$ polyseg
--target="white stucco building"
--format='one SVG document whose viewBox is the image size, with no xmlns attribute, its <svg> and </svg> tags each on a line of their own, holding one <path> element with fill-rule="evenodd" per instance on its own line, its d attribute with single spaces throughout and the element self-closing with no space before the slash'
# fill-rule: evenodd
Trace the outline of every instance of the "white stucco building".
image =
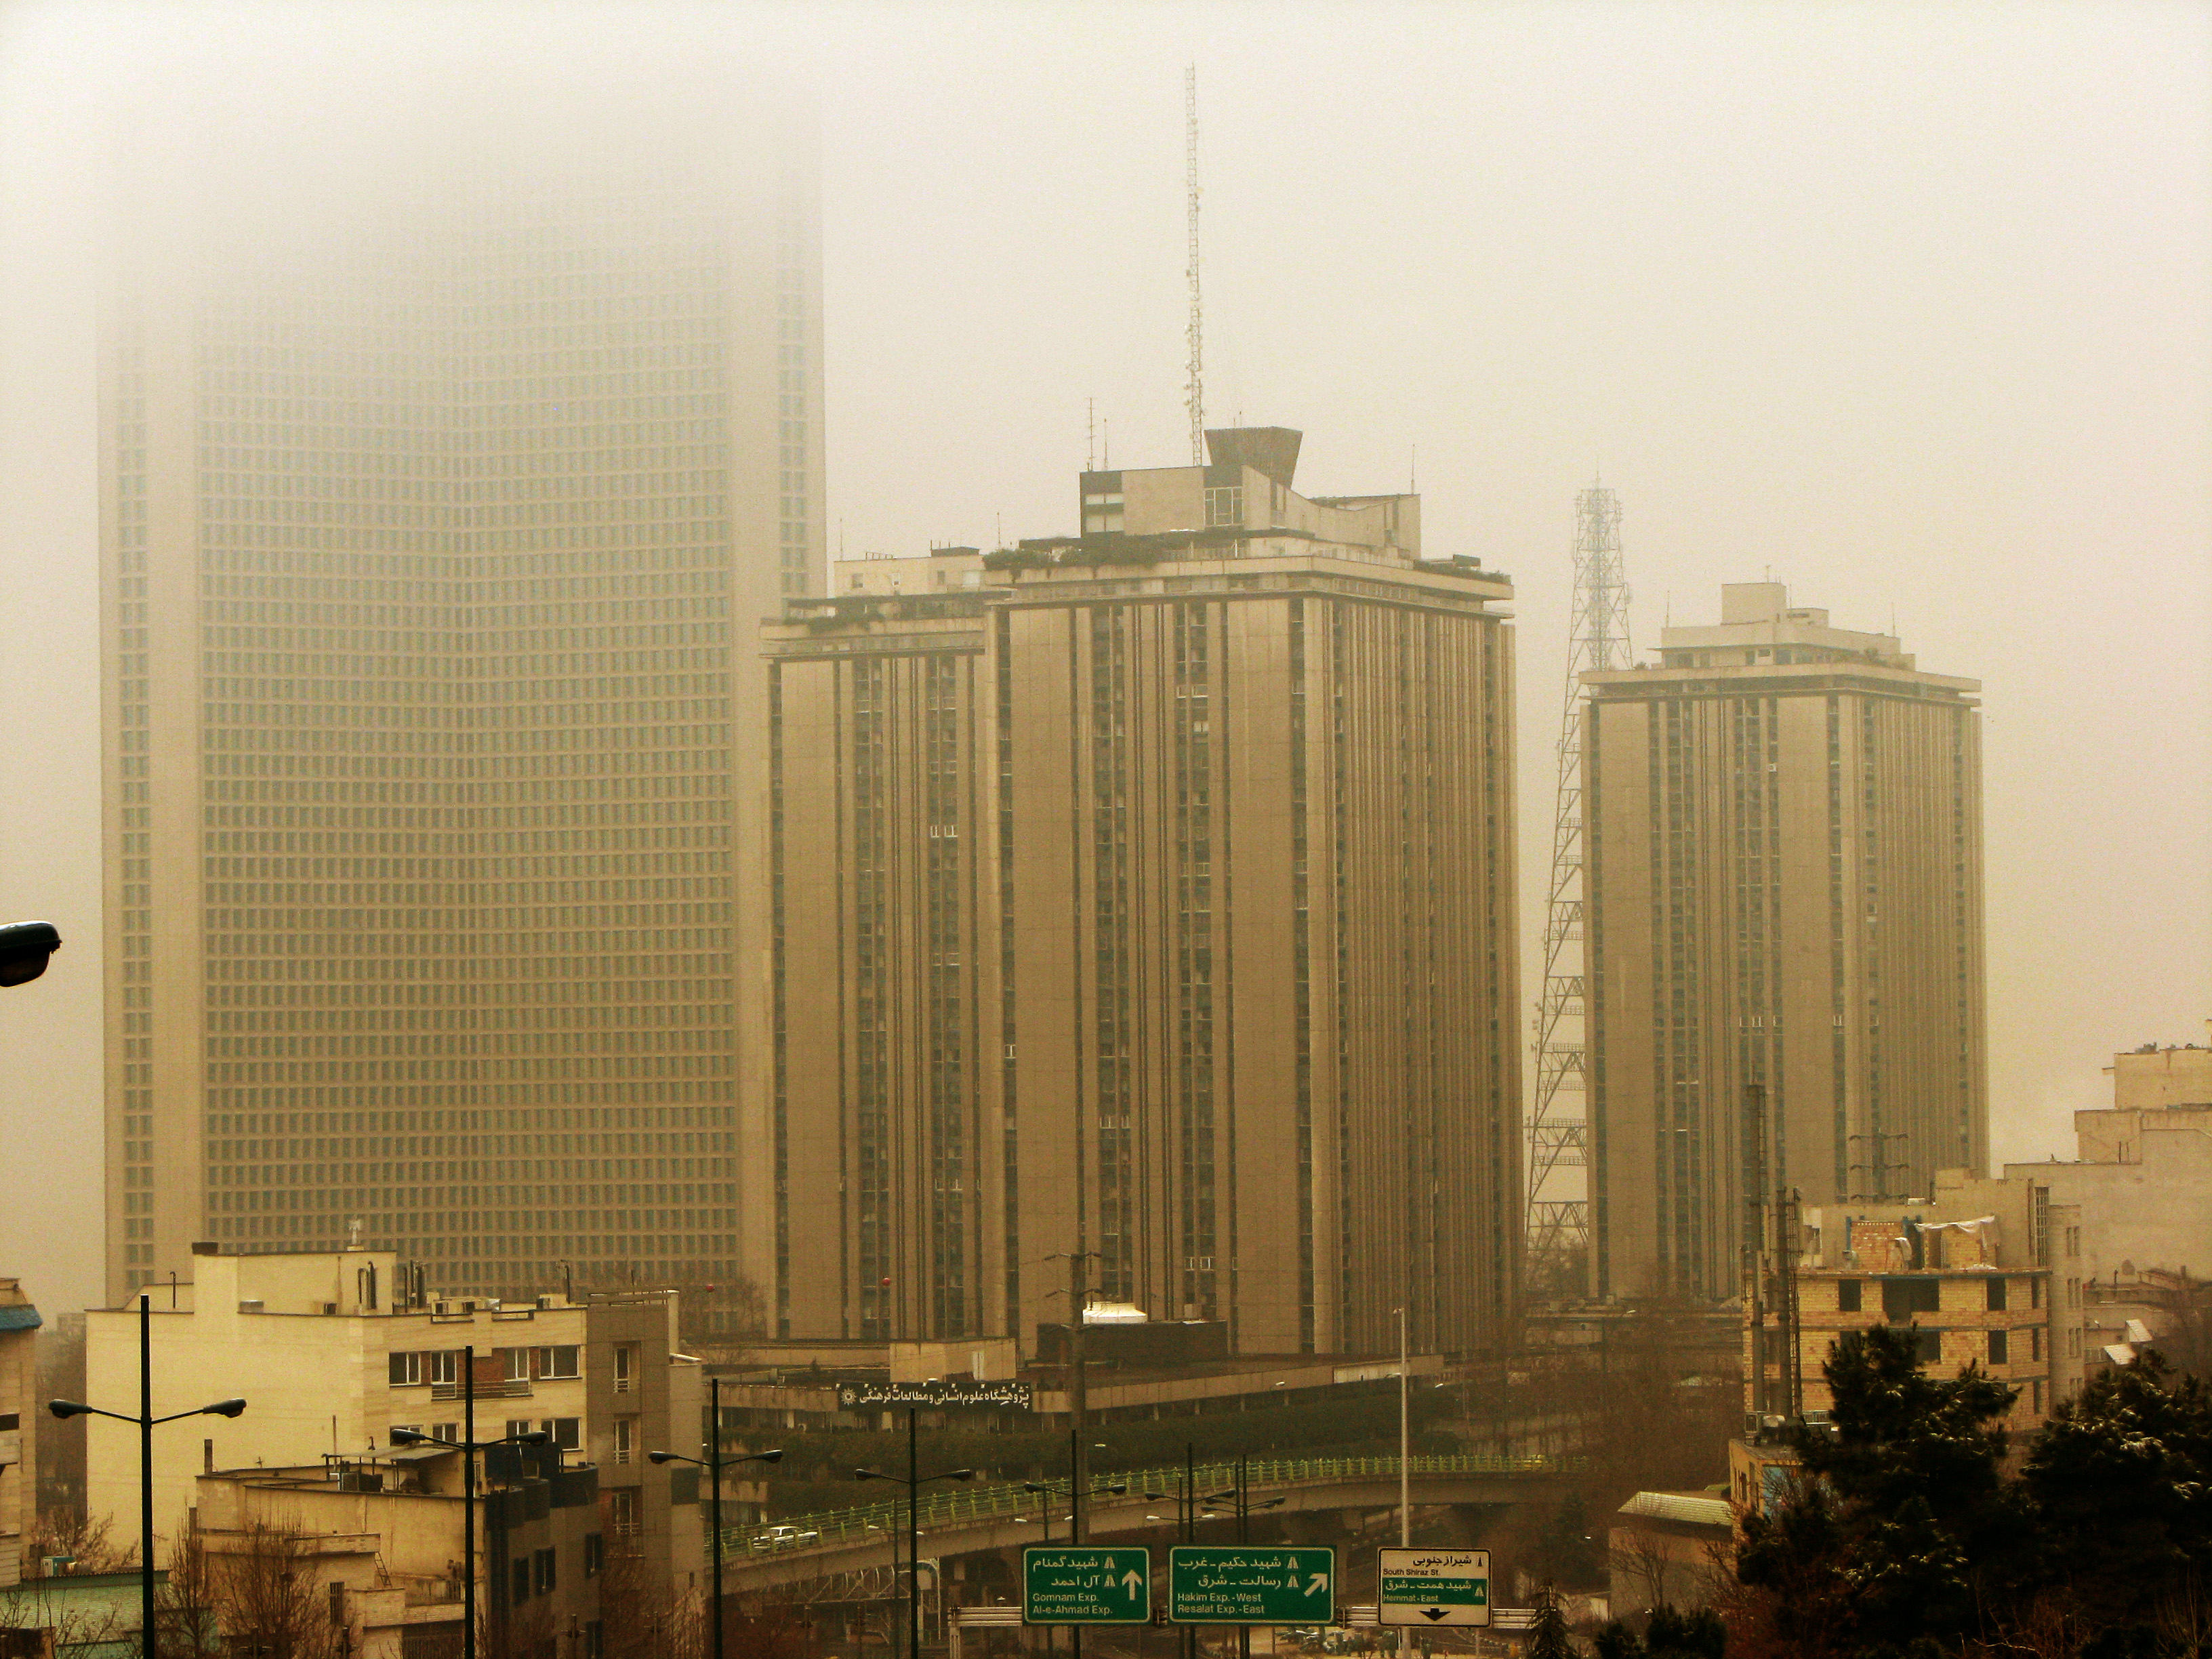
<svg viewBox="0 0 2212 1659">
<path fill-rule="evenodd" d="M 469 1352 L 474 1352 L 477 1437 L 540 1428 L 574 1455 L 598 1466 L 608 1529 L 637 1542 L 682 1583 L 702 1557 L 696 1505 L 670 1505 L 670 1472 L 646 1462 L 647 1449 L 697 1449 L 703 1389 L 699 1363 L 676 1352 L 677 1300 L 672 1292 L 596 1294 L 579 1303 L 555 1294 L 520 1304 L 436 1296 L 394 1252 L 369 1249 L 235 1255 L 196 1246 L 193 1280 L 149 1291 L 154 1413 L 161 1416 L 235 1396 L 249 1402 L 240 1418 L 196 1417 L 164 1425 L 155 1435 L 155 1519 L 157 1560 L 195 1503 L 197 1480 L 209 1472 L 309 1466 L 386 1451 L 395 1425 L 459 1437 Z M 93 1417 L 88 1440 L 88 1510 L 111 1518 L 118 1540 L 137 1539 L 139 1483 L 137 1433 L 131 1424 Z M 136 1304 L 87 1314 L 88 1400 L 104 1409 L 135 1414 L 139 1402 L 139 1315 Z"/>
</svg>

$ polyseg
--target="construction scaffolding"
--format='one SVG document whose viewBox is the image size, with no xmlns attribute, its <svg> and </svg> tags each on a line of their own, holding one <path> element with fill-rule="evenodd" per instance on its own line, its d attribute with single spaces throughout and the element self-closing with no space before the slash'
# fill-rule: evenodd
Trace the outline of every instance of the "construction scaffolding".
<svg viewBox="0 0 2212 1659">
<path fill-rule="evenodd" d="M 1534 1098 L 1527 1122 L 1527 1281 L 1554 1288 L 1589 1252 L 1587 1179 L 1574 1173 L 1586 1167 L 1588 1026 L 1585 972 L 1581 678 L 1583 673 L 1629 666 L 1628 592 L 1624 580 L 1618 493 L 1595 483 L 1577 494 L 1569 653 L 1559 740 L 1553 863 L 1546 915 L 1542 989 L 1534 1016 Z"/>
</svg>

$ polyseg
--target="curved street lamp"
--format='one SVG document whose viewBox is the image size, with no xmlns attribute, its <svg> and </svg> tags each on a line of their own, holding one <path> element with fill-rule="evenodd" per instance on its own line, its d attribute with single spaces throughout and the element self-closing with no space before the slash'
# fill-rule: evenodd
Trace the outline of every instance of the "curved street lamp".
<svg viewBox="0 0 2212 1659">
<path fill-rule="evenodd" d="M 908 1647 L 907 1659 L 919 1659 L 920 1635 L 917 1496 L 920 1486 L 933 1480 L 945 1480 L 966 1482 L 975 1478 L 975 1469 L 961 1468 L 924 1474 L 917 1474 L 918 1420 L 916 1407 L 908 1407 L 908 1472 L 905 1476 L 865 1468 L 854 1469 L 854 1477 L 857 1480 L 884 1480 L 906 1486 L 908 1495 Z"/>
<path fill-rule="evenodd" d="M 247 1401 L 236 1397 L 159 1417 L 153 1416 L 151 1403 L 150 1296 L 142 1293 L 139 1298 L 139 1340 L 141 1409 L 134 1417 L 76 1401 L 58 1399 L 49 1401 L 48 1411 L 59 1420 L 96 1415 L 137 1425 L 140 1436 L 142 1652 L 144 1659 L 157 1659 L 152 1447 L 152 1429 L 159 1425 L 201 1415 L 215 1415 L 234 1419 L 245 1411 Z M 7 979 L 5 966 L 0 966 L 0 984 L 21 983 L 22 979 Z M 17 924 L 15 928 L 0 929 L 2 934 L 47 924 Z M 38 969 L 23 977 L 33 979 L 45 965 L 41 956 Z M 0 942 L 0 963 L 5 963 L 5 942 Z"/>
<path fill-rule="evenodd" d="M 1021 1490 L 1029 1493 L 1043 1495 L 1048 1499 L 1052 1495 L 1065 1491 L 1073 1498 L 1073 1484 L 1069 1481 L 1025 1482 L 1021 1483 Z M 1129 1490 L 1127 1483 L 1102 1484 L 1095 1481 L 1090 1488 L 1091 1494 L 1125 1495 Z M 1051 1525 L 1050 1505 L 1049 1502 L 1042 1504 L 1043 1529 L 1042 1542 L 1049 1544 Z M 1156 1498 L 1160 1494 L 1145 1493 L 1147 1498 Z"/>
<path fill-rule="evenodd" d="M 713 1614 L 711 1659 L 724 1659 L 723 1577 L 723 1540 L 721 1510 L 721 1473 L 726 1467 L 740 1462 L 780 1463 L 784 1455 L 781 1448 L 726 1458 L 721 1452 L 721 1423 L 719 1401 L 720 1376 L 710 1376 L 710 1455 L 706 1460 L 664 1450 L 647 1451 L 647 1462 L 659 1466 L 673 1462 L 688 1463 L 708 1470 L 711 1480 L 710 1511 Z"/>
<path fill-rule="evenodd" d="M 38 979 L 46 970 L 51 955 L 61 946 L 62 939 L 55 925 L 40 920 L 0 926 L 0 987 L 14 987 Z"/>
<path fill-rule="evenodd" d="M 464 1611 L 463 1659 L 474 1659 L 477 1647 L 475 1515 L 477 1498 L 476 1456 L 479 1451 L 502 1445 L 543 1445 L 551 1438 L 545 1431 L 536 1430 L 478 1441 L 474 1436 L 475 1352 L 472 1345 L 463 1349 L 464 1429 L 458 1441 L 404 1427 L 392 1427 L 387 1437 L 392 1446 L 431 1445 L 463 1453 L 465 1468 Z"/>
</svg>

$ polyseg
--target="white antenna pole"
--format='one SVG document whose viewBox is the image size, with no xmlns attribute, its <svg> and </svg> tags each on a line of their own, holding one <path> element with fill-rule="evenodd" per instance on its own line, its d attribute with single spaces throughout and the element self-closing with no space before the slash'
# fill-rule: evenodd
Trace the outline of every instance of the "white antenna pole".
<svg viewBox="0 0 2212 1659">
<path fill-rule="evenodd" d="M 1202 316 L 1200 267 L 1200 190 L 1198 167 L 1197 73 L 1194 63 L 1187 66 L 1186 74 L 1188 318 L 1187 334 L 1188 356 L 1186 403 L 1190 422 L 1193 465 L 1204 465 L 1206 459 L 1202 380 Z"/>
<path fill-rule="evenodd" d="M 1097 471 L 1097 424 L 1094 398 L 1087 400 L 1086 471 Z"/>
</svg>

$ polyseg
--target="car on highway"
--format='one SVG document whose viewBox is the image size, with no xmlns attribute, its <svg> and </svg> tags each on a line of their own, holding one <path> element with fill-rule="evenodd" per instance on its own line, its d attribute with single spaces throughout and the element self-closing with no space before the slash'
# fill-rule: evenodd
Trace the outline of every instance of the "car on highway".
<svg viewBox="0 0 2212 1659">
<path fill-rule="evenodd" d="M 788 1525 L 776 1525 L 754 1534 L 748 1546 L 752 1552 L 763 1553 L 805 1547 L 819 1541 L 819 1532 Z"/>
</svg>

